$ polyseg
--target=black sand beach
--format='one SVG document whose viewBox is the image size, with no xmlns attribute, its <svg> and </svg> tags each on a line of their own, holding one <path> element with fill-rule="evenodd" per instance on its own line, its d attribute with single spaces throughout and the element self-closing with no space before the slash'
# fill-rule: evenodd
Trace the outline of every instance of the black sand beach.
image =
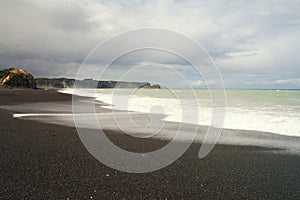
<svg viewBox="0 0 300 200">
<path fill-rule="evenodd" d="M 260 147 L 255 147 L 220 145 L 215 146 L 212 152 L 205 159 L 198 159 L 198 152 L 201 144 L 195 142 L 182 157 L 169 166 L 158 171 L 142 174 L 131 174 L 117 171 L 102 164 L 89 154 L 79 139 L 75 128 L 49 124 L 26 120 L 12 118 L 13 112 L 0 109 L 0 138 L 1 164 L 0 177 L 1 182 L 0 199 L 7 199 L 239 199 L 243 198 L 252 199 L 300 199 L 300 156 L 296 155 L 275 153 L 273 149 L 268 149 Z M 12 105 L 33 102 L 46 102 L 63 101 L 71 103 L 71 96 L 54 91 L 34 90 L 11 90 L 0 90 L 0 105 Z M 118 145 L 123 148 L 138 152 L 145 151 L 150 151 L 165 145 L 167 141 L 152 139 L 136 139 L 116 132 L 106 131 L 107 135 Z"/>
</svg>

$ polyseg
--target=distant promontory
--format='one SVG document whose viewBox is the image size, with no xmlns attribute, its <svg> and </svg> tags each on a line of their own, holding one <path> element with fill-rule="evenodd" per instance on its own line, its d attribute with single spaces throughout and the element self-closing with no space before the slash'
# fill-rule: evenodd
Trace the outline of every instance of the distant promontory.
<svg viewBox="0 0 300 200">
<path fill-rule="evenodd" d="M 37 78 L 36 80 L 35 78 L 38 87 L 41 88 L 73 88 L 75 84 L 75 80 L 76 82 L 76 87 L 85 88 L 155 88 L 159 89 L 161 87 L 158 85 L 151 85 L 150 83 L 146 82 L 134 82 L 114 81 L 99 81 L 91 79 L 77 80 L 73 79 L 61 78 L 50 78 L 52 79 L 46 78 Z"/>
<path fill-rule="evenodd" d="M 147 82 L 136 82 L 114 81 L 99 81 L 91 79 L 78 80 L 65 78 L 35 78 L 28 72 L 24 70 L 13 68 L 6 69 L 0 70 L 0 87 L 7 88 L 42 88 L 46 89 L 59 88 L 73 88 L 76 83 L 76 87 L 85 88 L 154 88 L 159 89 L 161 85 L 152 85 Z"/>
</svg>

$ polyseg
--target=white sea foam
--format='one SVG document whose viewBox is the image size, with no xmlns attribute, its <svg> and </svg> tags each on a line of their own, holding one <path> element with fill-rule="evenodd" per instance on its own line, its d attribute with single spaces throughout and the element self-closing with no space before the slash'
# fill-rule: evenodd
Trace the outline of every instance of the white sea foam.
<svg viewBox="0 0 300 200">
<path fill-rule="evenodd" d="M 299 93 L 280 91 L 238 91 L 229 91 L 228 100 L 228 106 L 226 109 L 226 115 L 224 127 L 230 129 L 254 130 L 292 136 L 300 136 L 300 116 Z M 104 107 L 114 109 L 135 111 L 145 113 L 156 113 L 160 114 L 164 113 L 168 116 L 163 119 L 168 121 L 189 123 L 203 125 L 211 125 L 212 109 L 209 105 L 210 99 L 201 91 L 197 100 L 198 117 L 192 114 L 190 116 L 186 115 L 182 118 L 182 103 L 174 97 L 165 94 L 163 90 L 158 90 L 157 94 L 154 90 L 143 90 L 131 96 L 128 103 L 120 101 L 122 95 L 112 95 L 112 89 L 99 89 L 95 94 L 93 90 L 83 89 L 78 92 L 70 89 L 60 91 L 66 93 L 75 93 L 83 96 L 96 97 L 96 99 L 102 101 L 108 105 Z M 186 106 L 196 102 L 190 101 L 189 103 L 185 103 L 185 109 L 189 109 Z M 174 93 L 184 93 L 184 90 L 175 90 Z M 191 109 L 196 105 L 192 104 Z"/>
</svg>

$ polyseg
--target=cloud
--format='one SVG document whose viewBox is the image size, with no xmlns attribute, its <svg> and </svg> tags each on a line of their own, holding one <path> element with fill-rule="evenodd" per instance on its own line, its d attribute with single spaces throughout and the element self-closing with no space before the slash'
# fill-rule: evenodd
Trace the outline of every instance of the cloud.
<svg viewBox="0 0 300 200">
<path fill-rule="evenodd" d="M 275 84 L 294 84 L 300 86 L 300 78 L 296 79 L 290 79 L 276 80 L 272 82 Z"/>
<path fill-rule="evenodd" d="M 300 51 L 300 13 L 300 4 L 298 0 L 282 1 L 258 1 L 224 1 L 220 0 L 206 1 L 190 0 L 184 1 L 168 0 L 164 1 L 158 0 L 149 1 L 141 0 L 126 1 L 84 0 L 55 0 L 51 1 L 41 0 L 12 0 L 0 2 L 0 66 L 5 67 L 15 65 L 29 70 L 36 76 L 67 76 L 72 77 L 84 59 L 92 48 L 109 37 L 128 30 L 144 27 L 153 27 L 169 29 L 182 33 L 196 40 L 207 50 L 215 61 L 223 75 L 224 82 L 227 87 L 262 87 L 259 81 L 268 81 L 269 87 L 278 87 L 276 80 L 293 80 L 300 76 L 300 59 L 298 55 Z M 114 68 L 115 72 L 121 73 L 132 66 L 136 66 L 142 62 L 147 63 L 153 63 L 149 67 L 165 65 L 182 68 L 181 72 L 196 83 L 194 72 L 190 70 L 184 70 L 188 65 L 179 58 L 161 53 L 146 52 L 120 59 Z M 93 71 L 94 68 L 101 67 L 101 63 L 96 58 L 87 71 Z M 286 83 L 286 87 L 298 87 L 297 81 Z M 167 77 L 160 73 L 163 78 L 169 78 L 171 83 L 173 77 Z M 110 54 L 110 49 L 105 53 Z"/>
</svg>

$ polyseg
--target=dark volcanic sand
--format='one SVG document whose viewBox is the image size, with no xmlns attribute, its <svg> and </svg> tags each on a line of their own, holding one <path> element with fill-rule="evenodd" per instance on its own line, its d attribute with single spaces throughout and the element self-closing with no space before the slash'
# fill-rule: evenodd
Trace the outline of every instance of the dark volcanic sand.
<svg viewBox="0 0 300 200">
<path fill-rule="evenodd" d="M 290 155 L 277 154 L 270 150 L 257 147 L 229 146 L 217 145 L 206 158 L 199 160 L 197 157 L 200 145 L 195 143 L 189 149 L 181 158 L 166 168 L 154 172 L 143 174 L 130 174 L 117 171 L 105 166 L 91 156 L 83 146 L 74 128 L 48 124 L 18 119 L 13 119 L 10 111 L 0 110 L 0 140 L 1 162 L 0 178 L 1 184 L 0 199 L 21 199 L 25 198 L 48 199 L 118 199 L 122 198 L 129 199 L 147 199 L 152 198 L 167 199 L 179 199 L 183 198 L 196 199 L 234 199 L 238 198 L 261 199 L 300 199 L 300 156 Z M 59 94 L 54 91 L 32 90 L 0 90 L 0 105 L 39 101 L 70 101 L 71 96 L 63 94 Z M 149 151 L 164 145 L 165 141 L 149 139 L 133 139 L 127 136 L 109 132 L 110 138 L 121 147 L 135 151 Z"/>
</svg>

